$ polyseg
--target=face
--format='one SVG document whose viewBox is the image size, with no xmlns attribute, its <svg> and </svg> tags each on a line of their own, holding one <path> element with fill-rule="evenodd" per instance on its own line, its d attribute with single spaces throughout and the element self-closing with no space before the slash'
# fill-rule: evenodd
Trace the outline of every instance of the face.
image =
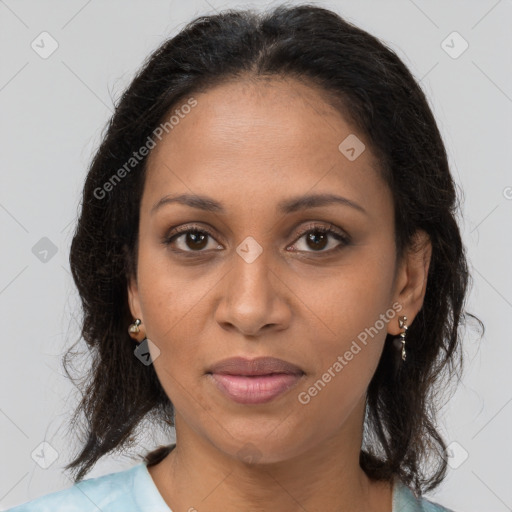
<svg viewBox="0 0 512 512">
<path fill-rule="evenodd" d="M 360 428 L 366 390 L 379 361 L 386 333 L 399 334 L 398 315 L 407 314 L 409 326 L 422 304 L 429 254 L 409 260 L 396 268 L 392 193 L 379 176 L 367 139 L 322 99 L 321 92 L 293 80 L 277 80 L 266 82 L 232 82 L 193 96 L 198 103 L 164 136 L 150 154 L 140 211 L 138 272 L 128 288 L 132 316 L 141 319 L 147 336 L 160 352 L 153 363 L 160 382 L 175 407 L 177 436 L 191 435 L 230 456 L 242 457 L 247 446 L 253 447 L 262 461 L 275 462 L 292 458 L 326 440 Z M 211 375 L 212 364 L 236 356 L 251 359 L 267 356 L 282 359 L 300 368 L 300 376 L 278 375 L 264 378 Z M 357 137 L 366 147 L 356 158 L 338 148 L 348 136 Z M 164 197 L 183 195 L 207 197 L 209 203 L 168 201 L 156 206 Z M 302 198 L 329 194 L 345 199 L 328 202 L 293 203 Z M 231 394 L 222 391 L 222 381 Z"/>
</svg>

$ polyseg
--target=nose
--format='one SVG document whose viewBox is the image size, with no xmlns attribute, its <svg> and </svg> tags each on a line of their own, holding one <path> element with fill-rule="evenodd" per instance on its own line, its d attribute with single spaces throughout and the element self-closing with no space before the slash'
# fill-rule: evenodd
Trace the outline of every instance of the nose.
<svg viewBox="0 0 512 512">
<path fill-rule="evenodd" d="M 231 269 L 225 277 L 219 289 L 221 294 L 215 314 L 217 322 L 222 328 L 239 332 L 246 336 L 259 336 L 263 331 L 287 329 L 291 316 L 291 301 L 289 295 L 291 293 L 286 285 L 284 277 L 276 265 L 270 265 L 270 255 L 264 251 L 254 259 L 241 257 L 238 253 L 234 255 Z"/>
</svg>

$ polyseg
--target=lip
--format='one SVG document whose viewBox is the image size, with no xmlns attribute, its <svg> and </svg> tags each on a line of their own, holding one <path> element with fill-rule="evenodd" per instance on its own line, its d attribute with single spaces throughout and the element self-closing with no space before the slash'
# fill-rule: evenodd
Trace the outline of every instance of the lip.
<svg viewBox="0 0 512 512">
<path fill-rule="evenodd" d="M 248 359 L 241 357 L 236 357 L 223 360 L 212 366 L 207 372 L 216 386 L 218 390 L 237 403 L 246 404 L 257 404 L 269 402 L 296 385 L 305 373 L 297 366 L 284 360 L 270 357 L 262 357 L 254 359 Z"/>
<path fill-rule="evenodd" d="M 270 357 L 261 357 L 253 359 L 249 359 L 242 357 L 231 357 L 233 358 L 224 359 L 210 367 L 207 373 L 244 376 L 257 376 L 268 375 L 277 373 L 282 374 L 289 374 L 300 375 L 304 373 L 299 367 L 291 363 L 281 359 Z"/>
</svg>

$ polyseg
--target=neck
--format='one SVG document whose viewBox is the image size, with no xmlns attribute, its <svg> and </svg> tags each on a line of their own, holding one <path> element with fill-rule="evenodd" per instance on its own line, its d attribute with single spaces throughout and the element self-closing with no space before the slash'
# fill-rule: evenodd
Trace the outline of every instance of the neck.
<svg viewBox="0 0 512 512">
<path fill-rule="evenodd" d="M 320 444 L 313 444 L 312 448 L 285 460 L 269 463 L 248 463 L 226 454 L 192 430 L 181 429 L 182 419 L 176 415 L 176 446 L 164 460 L 148 469 L 164 499 L 172 510 L 207 510 L 211 512 L 232 512 L 242 510 L 260 511 L 277 510 L 288 512 L 302 512 L 306 510 L 337 510 L 348 512 L 364 510 L 370 512 L 392 512 L 392 483 L 375 482 L 369 479 L 359 464 L 362 429 L 346 428 L 338 435 L 325 440 Z"/>
</svg>

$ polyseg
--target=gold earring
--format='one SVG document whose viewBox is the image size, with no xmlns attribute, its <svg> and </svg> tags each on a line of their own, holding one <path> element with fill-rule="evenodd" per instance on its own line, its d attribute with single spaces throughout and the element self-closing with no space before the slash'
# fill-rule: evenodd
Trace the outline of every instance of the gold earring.
<svg viewBox="0 0 512 512">
<path fill-rule="evenodd" d="M 134 323 L 130 324 L 128 331 L 129 335 L 134 339 L 139 342 L 143 340 L 145 337 L 141 332 L 139 327 L 142 323 L 140 319 L 136 318 L 138 319 L 135 319 Z"/>
<path fill-rule="evenodd" d="M 405 339 L 407 332 L 408 327 L 406 324 L 407 320 L 407 316 L 401 316 L 398 318 L 399 326 L 399 327 L 404 329 L 404 331 L 400 333 L 400 341 L 402 344 L 402 353 L 401 351 L 402 360 L 404 361 L 406 360 Z"/>
</svg>

